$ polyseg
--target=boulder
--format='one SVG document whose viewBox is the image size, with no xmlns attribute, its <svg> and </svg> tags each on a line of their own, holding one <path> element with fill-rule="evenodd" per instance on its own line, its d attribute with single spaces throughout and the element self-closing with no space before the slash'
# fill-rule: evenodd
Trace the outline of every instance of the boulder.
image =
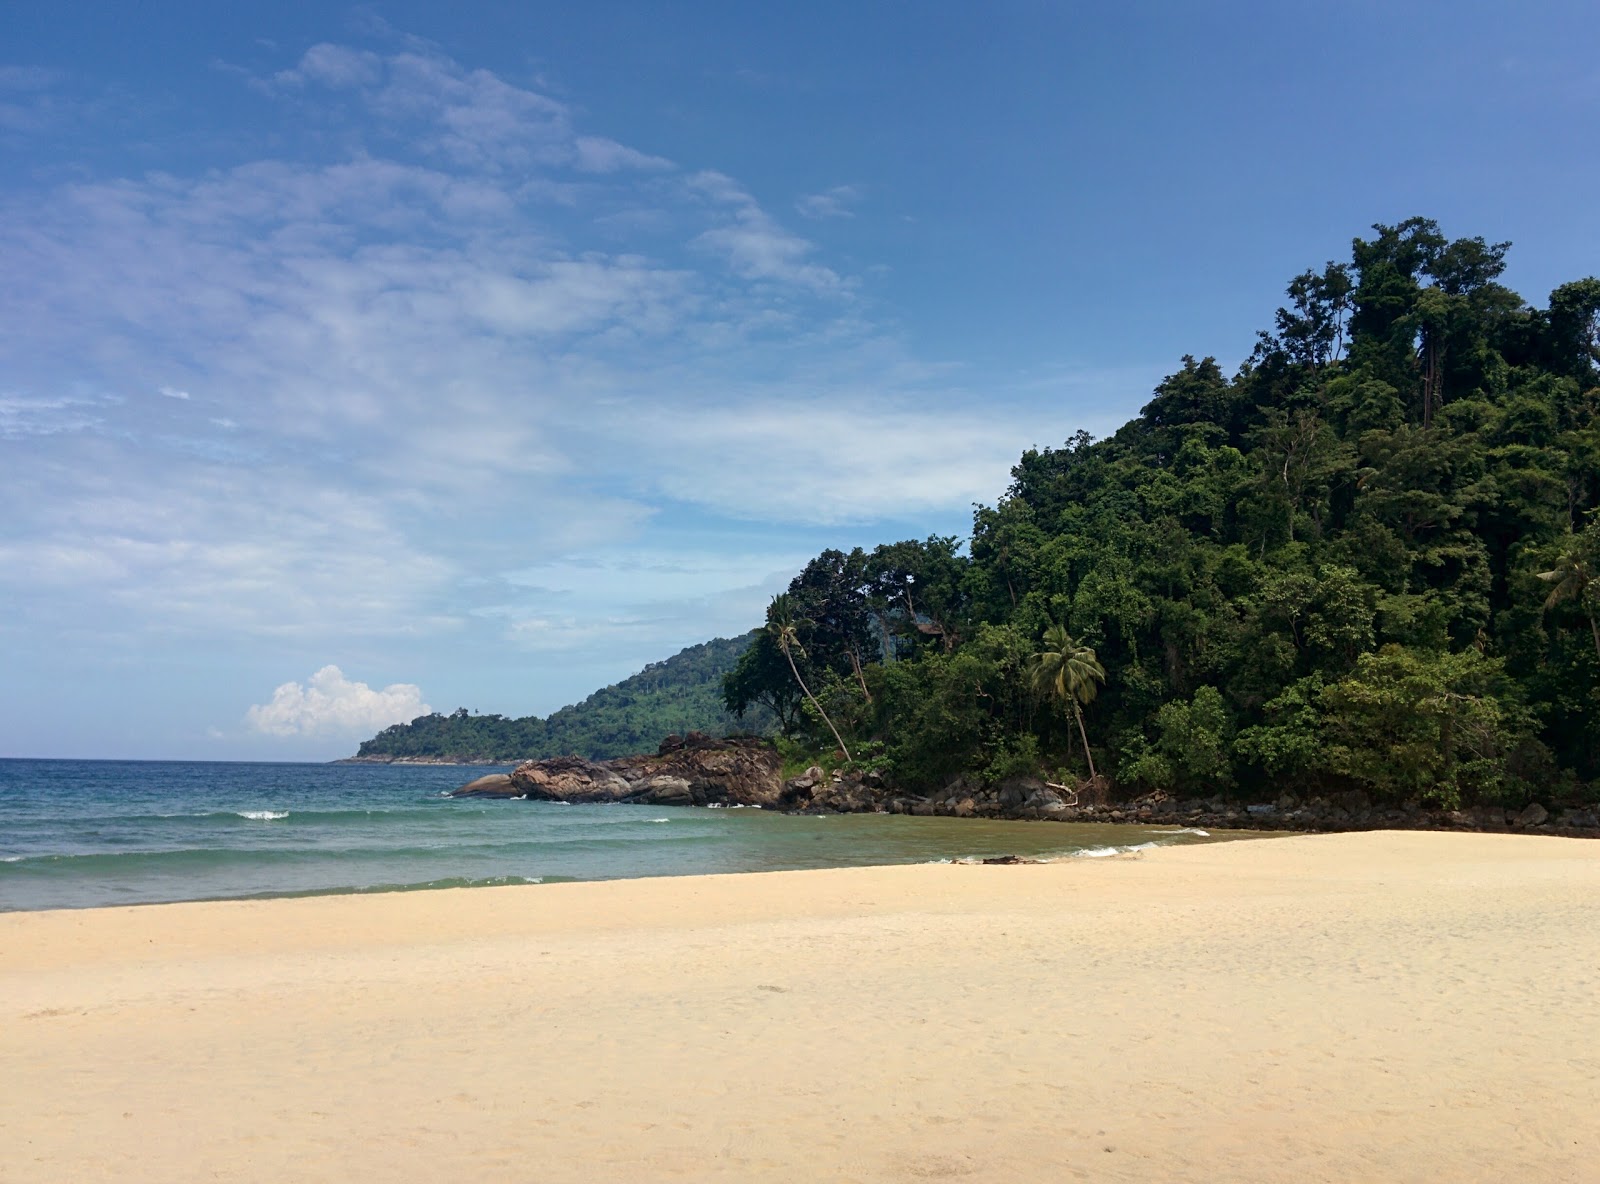
<svg viewBox="0 0 1600 1184">
<path fill-rule="evenodd" d="M 633 783 L 635 796 L 630 799 L 644 804 L 665 805 L 685 805 L 694 804 L 694 794 L 691 784 L 687 779 L 666 774 L 657 775 L 641 778 Z"/>
<path fill-rule="evenodd" d="M 1515 824 L 1519 827 L 1528 827 L 1541 825 L 1549 819 L 1548 811 L 1540 804 L 1536 802 L 1528 805 L 1515 817 Z"/>
<path fill-rule="evenodd" d="M 523 763 L 510 774 L 511 782 L 530 800 L 577 802 L 612 802 L 630 796 L 634 790 L 625 778 L 602 762 L 594 762 L 573 755 Z"/>
<path fill-rule="evenodd" d="M 1001 782 L 996 788 L 998 801 L 1004 807 L 1011 809 L 1019 808 L 1026 804 L 1036 792 L 1048 790 L 1044 782 L 1038 778 L 1028 777 L 1014 777 Z"/>
<path fill-rule="evenodd" d="M 494 797 L 513 797 L 520 796 L 521 791 L 514 786 L 510 774 L 496 773 L 481 777 L 451 792 L 450 797 L 471 797 L 475 796 Z"/>
</svg>

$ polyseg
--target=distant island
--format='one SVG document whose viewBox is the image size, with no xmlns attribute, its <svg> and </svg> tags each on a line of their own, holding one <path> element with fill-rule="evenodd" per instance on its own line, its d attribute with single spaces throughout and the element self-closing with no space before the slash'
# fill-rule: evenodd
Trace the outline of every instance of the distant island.
<svg viewBox="0 0 1600 1184">
<path fill-rule="evenodd" d="M 1247 360 L 1230 376 L 1209 356 L 1186 356 L 1137 417 L 1103 441 L 1080 432 L 1061 447 L 1025 451 L 997 505 L 977 507 L 969 540 L 938 536 L 818 555 L 775 600 L 755 634 L 693 648 L 546 720 L 434 715 L 387 731 L 361 747 L 363 756 L 600 757 L 652 751 L 666 732 L 779 731 L 785 768 L 863 774 L 922 797 L 1029 776 L 1094 795 L 1268 802 L 1287 792 L 1315 802 L 1350 794 L 1380 810 L 1409 804 L 1447 812 L 1480 805 L 1505 820 L 1539 800 L 1582 812 L 1600 801 L 1600 278 L 1561 284 L 1539 308 L 1500 283 L 1509 244 L 1446 237 L 1433 221 L 1416 217 L 1353 240 L 1350 258 L 1301 273 Z"/>
<path fill-rule="evenodd" d="M 433 763 L 500 764 L 552 756 L 573 754 L 596 760 L 654 750 L 664 735 L 696 731 L 719 737 L 742 731 L 770 731 L 776 722 L 758 710 L 741 721 L 725 707 L 722 682 L 752 641 L 754 634 L 734 638 L 720 638 L 687 648 L 544 718 L 470 714 L 464 707 L 449 714 L 435 713 L 387 728 L 360 745 L 354 761 L 369 763 Z"/>
</svg>

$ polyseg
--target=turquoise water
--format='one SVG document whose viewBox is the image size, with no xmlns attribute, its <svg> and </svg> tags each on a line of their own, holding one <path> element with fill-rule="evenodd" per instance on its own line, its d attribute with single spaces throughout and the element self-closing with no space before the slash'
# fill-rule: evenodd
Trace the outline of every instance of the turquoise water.
<svg viewBox="0 0 1600 1184">
<path fill-rule="evenodd" d="M 1143 846 L 1208 841 L 1203 833 L 1167 828 L 981 821 L 877 815 L 791 816 L 751 809 L 705 809 L 615 805 L 572 806 L 520 801 L 447 798 L 444 793 L 490 770 L 459 767 L 19 760 L 0 760 L 0 911 L 237 898 L 907 863 L 1008 854 L 1031 856 L 1101 855 Z"/>
</svg>

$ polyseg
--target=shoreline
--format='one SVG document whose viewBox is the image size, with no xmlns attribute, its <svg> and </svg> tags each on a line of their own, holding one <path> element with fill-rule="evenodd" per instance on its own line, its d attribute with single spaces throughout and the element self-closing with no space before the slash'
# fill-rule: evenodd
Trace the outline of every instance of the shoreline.
<svg viewBox="0 0 1600 1184">
<path fill-rule="evenodd" d="M 1171 847 L 1134 856 L 1007 867 L 927 864 L 436 891 L 0 914 L 0 1177 L 10 1180 L 310 1179 L 622 1181 L 681 1177 L 727 1181 L 1089 1178 L 1111 1180 L 1576 1180 L 1595 1159 L 1600 1063 L 1584 1036 L 1600 1018 L 1600 846 L 1562 838 L 1372 831 Z"/>
<path fill-rule="evenodd" d="M 880 861 L 865 862 L 844 852 L 837 853 L 838 863 L 782 863 L 780 854 L 771 865 L 714 870 L 640 871 L 578 875 L 545 872 L 537 875 L 502 871 L 477 878 L 460 875 L 419 881 L 351 884 L 164 898 L 0 906 L 0 916 L 53 912 L 76 913 L 101 909 L 144 908 L 183 904 L 262 903 L 284 900 L 382 896 L 508 888 L 552 887 L 557 885 L 666 880 L 766 874 L 808 870 L 840 870 L 885 867 L 967 865 L 997 862 L 1033 864 L 1102 858 L 1200 842 L 1228 842 L 1275 836 L 1257 831 L 1208 831 L 1184 827 L 1167 829 L 1139 826 L 1134 834 L 1117 834 L 1125 828 L 1105 823 L 1078 828 L 1074 834 L 1062 834 L 1060 843 L 1040 843 L 1045 832 L 1002 819 L 997 826 L 1007 832 L 1003 839 L 979 823 L 970 841 L 958 845 L 952 836 L 972 824 L 939 818 L 932 825 L 945 827 L 944 841 L 923 840 L 926 849 L 911 857 L 883 848 Z M 652 807 L 655 812 L 678 807 Z M 784 818 L 803 817 L 770 812 Z M 885 816 L 853 815 L 861 818 Z"/>
</svg>

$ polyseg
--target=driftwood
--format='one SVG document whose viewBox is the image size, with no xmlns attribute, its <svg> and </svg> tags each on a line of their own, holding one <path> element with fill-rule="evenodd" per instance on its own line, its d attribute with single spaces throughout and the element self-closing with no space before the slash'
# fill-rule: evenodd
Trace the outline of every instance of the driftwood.
<svg viewBox="0 0 1600 1184">
<path fill-rule="evenodd" d="M 1062 794 L 1064 803 L 1069 806 L 1079 806 L 1078 789 L 1061 784 L 1046 782 L 1047 787 Z"/>
</svg>

